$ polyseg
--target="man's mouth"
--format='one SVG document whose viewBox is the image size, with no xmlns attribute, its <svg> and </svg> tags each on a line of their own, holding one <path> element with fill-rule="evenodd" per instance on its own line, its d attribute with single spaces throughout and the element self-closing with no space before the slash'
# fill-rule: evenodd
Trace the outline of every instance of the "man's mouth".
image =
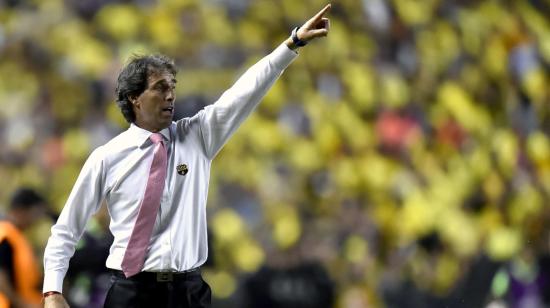
<svg viewBox="0 0 550 308">
<path fill-rule="evenodd" d="M 171 114 L 173 113 L 174 109 L 174 107 L 167 107 L 162 109 L 163 112 L 167 112 Z"/>
</svg>

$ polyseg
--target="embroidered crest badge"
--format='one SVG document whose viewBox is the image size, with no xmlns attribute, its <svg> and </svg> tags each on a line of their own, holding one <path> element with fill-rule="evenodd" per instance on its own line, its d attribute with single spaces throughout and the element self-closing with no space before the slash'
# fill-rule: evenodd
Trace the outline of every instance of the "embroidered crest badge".
<svg viewBox="0 0 550 308">
<path fill-rule="evenodd" d="M 179 175 L 186 175 L 188 172 L 188 166 L 185 164 L 179 164 L 181 165 L 177 165 L 176 170 Z"/>
</svg>

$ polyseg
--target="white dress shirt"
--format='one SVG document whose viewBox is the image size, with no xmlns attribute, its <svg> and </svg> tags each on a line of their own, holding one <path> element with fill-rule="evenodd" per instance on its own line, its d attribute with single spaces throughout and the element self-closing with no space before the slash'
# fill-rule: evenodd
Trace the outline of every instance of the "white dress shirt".
<svg viewBox="0 0 550 308">
<path fill-rule="evenodd" d="M 225 92 L 214 104 L 208 106 L 192 117 L 179 120 L 161 132 L 168 150 L 168 170 L 160 207 L 153 230 L 144 265 L 142 271 L 185 271 L 202 265 L 207 260 L 207 240 L 206 207 L 211 161 L 236 129 L 251 112 L 276 80 L 297 55 L 282 43 L 278 48 L 246 71 L 230 89 Z M 110 230 L 115 238 L 105 265 L 109 268 L 119 270 L 137 215 L 148 177 L 154 146 L 148 138 L 152 133 L 133 124 L 128 129 L 92 152 L 83 167 L 57 222 L 53 227 L 45 250 L 44 261 L 45 274 L 43 291 L 62 291 L 62 283 L 68 268 L 70 259 L 90 217 L 99 209 L 102 200 L 106 201 L 110 217 Z M 183 176 L 177 173 L 176 166 L 186 164 L 189 172 Z"/>
</svg>

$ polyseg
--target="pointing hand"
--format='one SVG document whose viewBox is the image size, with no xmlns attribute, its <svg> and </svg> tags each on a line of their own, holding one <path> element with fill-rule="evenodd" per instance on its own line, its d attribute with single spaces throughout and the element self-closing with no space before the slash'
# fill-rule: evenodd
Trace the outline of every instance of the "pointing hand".
<svg viewBox="0 0 550 308">
<path fill-rule="evenodd" d="M 317 13 L 317 14 L 307 21 L 298 29 L 297 34 L 298 39 L 305 41 L 309 41 L 316 38 L 321 37 L 327 36 L 330 28 L 330 20 L 324 16 L 331 8 L 331 4 L 327 4 L 322 10 Z"/>
</svg>

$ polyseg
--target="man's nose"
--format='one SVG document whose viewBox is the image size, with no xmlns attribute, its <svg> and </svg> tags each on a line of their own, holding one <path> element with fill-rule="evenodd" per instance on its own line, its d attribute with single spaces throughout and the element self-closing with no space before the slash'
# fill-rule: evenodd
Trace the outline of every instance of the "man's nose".
<svg viewBox="0 0 550 308">
<path fill-rule="evenodd" d="M 175 92 L 174 90 L 170 90 L 170 92 L 169 90 L 166 96 L 166 100 L 170 102 L 173 102 L 175 98 Z"/>
</svg>

